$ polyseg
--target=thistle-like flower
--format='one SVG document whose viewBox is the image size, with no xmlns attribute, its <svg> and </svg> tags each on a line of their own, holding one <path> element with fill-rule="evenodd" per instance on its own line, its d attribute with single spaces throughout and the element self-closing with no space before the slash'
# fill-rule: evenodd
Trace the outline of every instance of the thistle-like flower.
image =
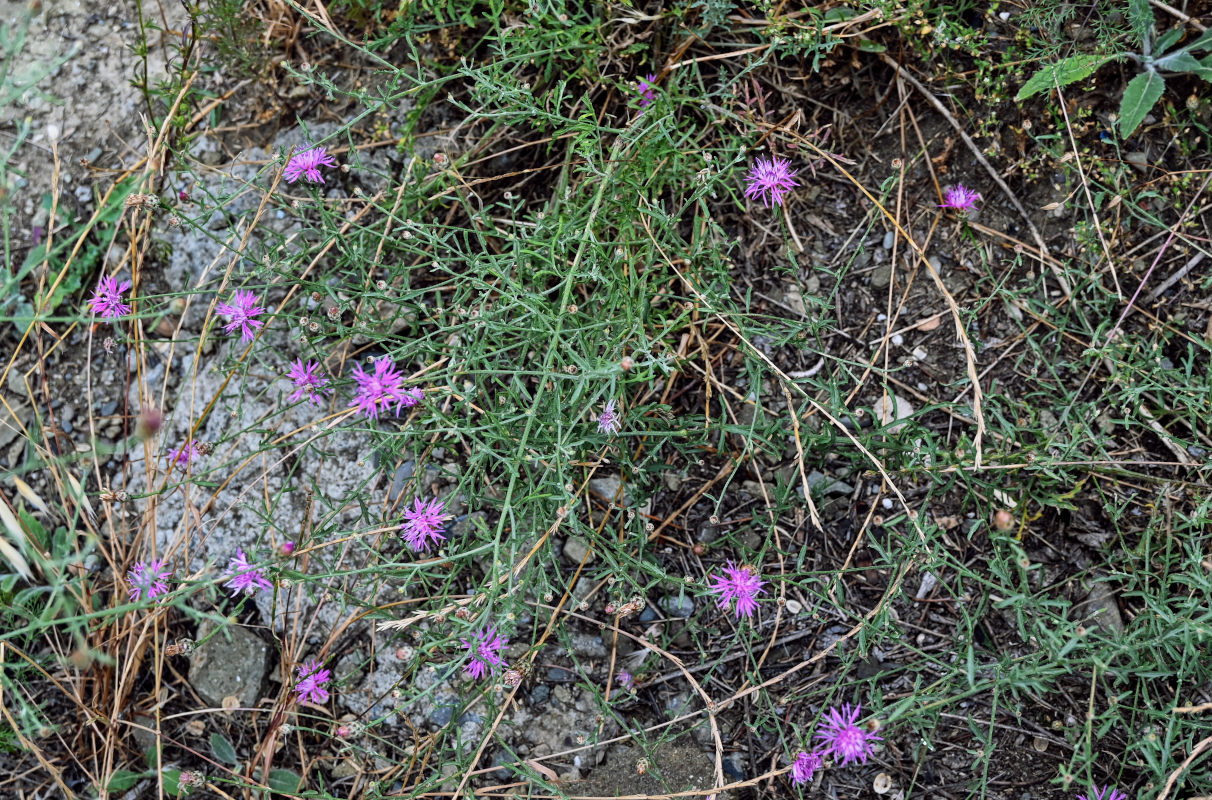
<svg viewBox="0 0 1212 800">
<path fill-rule="evenodd" d="M 656 98 L 655 86 L 653 85 L 656 80 L 656 74 L 650 74 L 638 81 L 638 90 L 640 95 L 639 104 L 642 108 L 651 104 Z"/>
<path fill-rule="evenodd" d="M 266 310 L 258 305 L 259 299 L 252 291 L 238 290 L 234 293 L 231 304 L 224 303 L 218 304 L 215 309 L 215 313 L 229 317 L 229 322 L 223 328 L 226 333 L 233 333 L 238 327 L 241 331 L 242 340 L 251 342 L 255 337 L 255 330 L 262 327 L 264 323 L 255 318 Z"/>
<path fill-rule="evenodd" d="M 616 403 L 614 399 L 610 399 L 606 404 L 603 411 L 599 415 L 597 419 L 598 427 L 598 431 L 603 433 L 612 434 L 616 433 L 620 429 L 622 421 L 622 415 L 616 410 Z"/>
<path fill-rule="evenodd" d="M 325 388 L 329 382 L 327 377 L 319 374 L 320 363 L 308 361 L 305 365 L 301 358 L 293 362 L 287 376 L 292 380 L 295 390 L 288 398 L 288 402 L 294 403 L 305 397 L 313 404 L 320 405 L 323 401 L 323 396 L 331 393 L 331 389 Z"/>
<path fill-rule="evenodd" d="M 131 282 L 125 280 L 120 283 L 114 278 L 110 276 L 102 276 L 99 280 L 92 297 L 88 302 L 93 313 L 98 314 L 105 320 L 111 323 L 123 316 L 130 313 L 131 307 L 124 303 L 122 294 L 131 288 Z"/>
<path fill-rule="evenodd" d="M 167 569 L 165 560 L 161 559 L 136 563 L 128 572 L 126 579 L 129 585 L 128 591 L 129 599 L 133 602 L 138 602 L 144 600 L 153 600 L 165 594 L 169 591 L 167 580 L 172 574 L 171 570 Z"/>
<path fill-rule="evenodd" d="M 790 169 L 790 160 L 777 158 L 767 159 L 759 157 L 746 177 L 747 185 L 745 196 L 749 198 L 760 197 L 766 207 L 782 204 L 784 196 L 800 184 L 794 179 L 796 171 Z"/>
<path fill-rule="evenodd" d="M 501 654 L 509 639 L 500 637 L 494 627 L 489 626 L 475 633 L 471 640 L 460 639 L 469 654 L 469 660 L 463 671 L 472 678 L 478 680 L 495 671 L 505 664 Z"/>
<path fill-rule="evenodd" d="M 791 770 L 793 785 L 801 785 L 811 781 L 816 771 L 822 767 L 823 763 L 822 756 L 817 752 L 800 751 L 795 757 Z"/>
<path fill-rule="evenodd" d="M 451 517 L 444 513 L 444 502 L 435 498 L 425 501 L 418 497 L 414 501 L 414 507 L 403 512 L 404 520 L 401 526 L 402 536 L 415 553 L 428 550 L 429 546 L 445 539 L 443 534 L 444 522 Z"/>
<path fill-rule="evenodd" d="M 738 620 L 741 616 L 750 617 L 757 608 L 756 596 L 763 592 L 764 581 L 760 580 L 755 572 L 744 566 L 738 567 L 729 562 L 724 569 L 725 576 L 713 576 L 714 585 L 709 588 L 709 592 L 718 595 L 718 606 L 726 610 L 732 602 L 736 602 L 735 613 Z"/>
<path fill-rule="evenodd" d="M 634 690 L 634 679 L 632 675 L 625 670 L 620 670 L 616 676 L 616 680 L 620 686 L 628 690 Z"/>
<path fill-rule="evenodd" d="M 939 208 L 950 208 L 965 213 L 969 213 L 976 210 L 975 201 L 982 199 L 979 193 L 969 190 L 961 184 L 956 184 L 945 192 L 944 203 L 940 204 Z"/>
<path fill-rule="evenodd" d="M 322 668 L 322 663 L 317 659 L 313 658 L 296 667 L 298 680 L 295 689 L 299 703 L 305 703 L 322 704 L 327 702 L 330 695 L 328 690 L 324 688 L 324 684 L 328 683 L 331 677 L 330 670 Z"/>
<path fill-rule="evenodd" d="M 169 450 L 168 459 L 169 464 L 184 468 L 188 464 L 196 457 L 201 454 L 195 440 L 190 440 L 177 449 Z"/>
<path fill-rule="evenodd" d="M 1127 795 L 1116 788 L 1109 785 L 1100 788 L 1091 785 L 1089 797 L 1079 794 L 1077 800 L 1127 800 Z"/>
<path fill-rule="evenodd" d="M 272 589 L 274 584 L 265 577 L 264 570 L 251 565 L 242 549 L 238 548 L 236 556 L 230 559 L 225 576 L 230 578 L 225 585 L 235 597 L 241 594 L 254 595 L 259 591 Z"/>
<path fill-rule="evenodd" d="M 395 401 L 397 416 L 401 407 L 408 407 L 416 404 L 421 398 L 419 390 L 405 390 L 403 386 L 403 377 L 392 360 L 385 356 L 374 360 L 374 374 L 369 374 L 363 370 L 360 364 L 354 364 L 353 378 L 359 388 L 351 405 L 370 419 L 377 419 L 381 409 Z"/>
<path fill-rule="evenodd" d="M 295 183 L 301 176 L 311 183 L 324 183 L 324 179 L 318 167 L 337 167 L 337 162 L 327 154 L 325 147 L 314 147 L 295 154 L 291 158 L 283 172 L 283 178 L 289 183 Z"/>
<path fill-rule="evenodd" d="M 882 738 L 858 726 L 857 721 L 861 713 L 861 704 L 852 708 L 849 704 L 844 704 L 840 711 L 836 708 L 831 708 L 815 738 L 822 740 L 823 754 L 832 754 L 836 759 L 840 759 L 840 765 L 845 766 L 852 762 L 865 763 L 872 753 L 872 742 Z"/>
</svg>

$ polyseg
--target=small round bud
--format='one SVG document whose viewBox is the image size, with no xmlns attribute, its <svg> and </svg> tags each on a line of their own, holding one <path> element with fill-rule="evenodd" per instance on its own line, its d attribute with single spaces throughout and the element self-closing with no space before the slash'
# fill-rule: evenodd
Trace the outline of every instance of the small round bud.
<svg viewBox="0 0 1212 800">
<path fill-rule="evenodd" d="M 629 356 L 624 356 L 620 362 L 620 367 L 623 371 L 627 371 L 631 370 L 634 366 L 634 360 Z"/>
<path fill-rule="evenodd" d="M 1009 511 L 1005 509 L 1000 509 L 995 512 L 993 519 L 993 525 L 998 531 L 1007 532 L 1013 529 L 1015 523 L 1013 514 Z"/>
</svg>

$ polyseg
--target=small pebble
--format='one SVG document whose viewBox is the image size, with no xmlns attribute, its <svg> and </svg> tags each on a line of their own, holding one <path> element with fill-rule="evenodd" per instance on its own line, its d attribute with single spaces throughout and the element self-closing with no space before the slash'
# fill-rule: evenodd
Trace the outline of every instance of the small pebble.
<svg viewBox="0 0 1212 800">
<path fill-rule="evenodd" d="M 891 337 L 890 341 L 896 346 L 901 346 L 904 342 L 904 336 L 900 334 L 896 334 Z"/>
<path fill-rule="evenodd" d="M 881 502 L 882 507 L 886 510 L 891 510 L 894 506 L 894 501 L 890 498 L 883 498 Z"/>
<path fill-rule="evenodd" d="M 792 599 L 786 601 L 786 609 L 789 614 L 796 615 L 800 613 L 803 609 L 802 604 L 796 600 Z"/>
<path fill-rule="evenodd" d="M 919 361 L 926 361 L 928 354 L 926 350 L 920 347 L 916 347 L 912 352 L 914 358 Z"/>
<path fill-rule="evenodd" d="M 884 250 L 891 250 L 895 241 L 895 235 L 894 231 L 887 231 L 883 239 L 882 245 Z"/>
</svg>

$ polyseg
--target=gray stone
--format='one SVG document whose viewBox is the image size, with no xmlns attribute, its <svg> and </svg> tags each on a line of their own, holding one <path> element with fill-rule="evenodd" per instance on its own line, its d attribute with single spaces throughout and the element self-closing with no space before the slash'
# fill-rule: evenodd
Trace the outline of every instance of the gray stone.
<svg viewBox="0 0 1212 800">
<path fill-rule="evenodd" d="M 566 540 L 563 549 L 563 554 L 566 560 L 574 564 L 587 563 L 591 563 L 596 559 L 596 555 L 591 552 L 589 547 L 585 540 L 577 536 L 569 536 Z"/>
<path fill-rule="evenodd" d="M 669 595 L 658 598 L 657 605 L 671 617 L 687 618 L 692 615 L 695 608 L 694 599 L 684 594 L 675 595 Z"/>
<path fill-rule="evenodd" d="M 227 625 L 214 632 L 214 624 L 206 620 L 199 628 L 198 641 L 206 640 L 190 656 L 190 681 L 199 696 L 211 706 L 221 707 L 225 697 L 235 696 L 240 707 L 253 707 L 257 702 L 266 670 L 269 647 L 264 641 L 247 629 L 236 625 Z"/>
<path fill-rule="evenodd" d="M 892 271 L 892 264 L 885 264 L 876 267 L 871 273 L 871 286 L 874 288 L 886 288 L 891 281 Z"/>
<path fill-rule="evenodd" d="M 600 635 L 579 633 L 573 635 L 571 643 L 573 651 L 581 657 L 598 659 L 605 658 L 608 654 L 608 650 Z"/>
<path fill-rule="evenodd" d="M 1090 622 L 1104 633 L 1110 636 L 1117 637 L 1124 633 L 1124 625 L 1114 593 L 1106 583 L 1100 582 L 1092 586 L 1086 599 L 1073 608 L 1080 619 Z"/>
<path fill-rule="evenodd" d="M 895 241 L 895 231 L 890 230 L 885 233 L 882 243 L 883 250 L 891 250 Z"/>
<path fill-rule="evenodd" d="M 619 476 L 606 476 L 592 479 L 588 483 L 589 489 L 607 501 L 624 506 L 630 506 L 632 499 L 627 491 L 620 492 L 622 485 Z"/>
</svg>

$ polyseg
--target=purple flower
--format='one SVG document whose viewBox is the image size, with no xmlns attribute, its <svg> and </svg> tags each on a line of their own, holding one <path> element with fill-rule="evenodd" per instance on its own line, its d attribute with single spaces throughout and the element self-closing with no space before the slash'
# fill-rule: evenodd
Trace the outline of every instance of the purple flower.
<svg viewBox="0 0 1212 800">
<path fill-rule="evenodd" d="M 735 599 L 736 603 L 735 613 L 738 619 L 742 616 L 750 617 L 757 608 L 756 595 L 763 592 L 764 581 L 760 580 L 756 574 L 748 568 L 735 566 L 731 561 L 724 569 L 725 577 L 713 576 L 714 585 L 709 588 L 710 593 L 719 595 L 718 606 L 725 610 Z"/>
<path fill-rule="evenodd" d="M 265 577 L 264 570 L 251 565 L 242 549 L 238 548 L 236 556 L 230 559 L 225 575 L 231 578 L 225 585 L 235 597 L 242 593 L 254 596 L 258 591 L 272 589 L 274 584 Z"/>
<path fill-rule="evenodd" d="M 822 752 L 841 759 L 840 763 L 842 767 L 852 762 L 865 763 L 872 753 L 871 742 L 881 740 L 881 738 L 859 727 L 857 721 L 861 712 L 861 704 L 853 708 L 848 704 L 844 704 L 840 712 L 837 708 L 831 708 L 816 737 L 822 741 L 824 748 Z"/>
<path fill-rule="evenodd" d="M 169 589 L 166 579 L 172 575 L 172 571 L 166 568 L 166 561 L 162 559 L 137 563 L 128 571 L 127 580 L 129 584 L 128 595 L 131 602 L 138 602 L 145 599 L 152 600 L 167 593 Z"/>
<path fill-rule="evenodd" d="M 296 667 L 298 681 L 295 687 L 298 701 L 304 703 L 322 704 L 327 702 L 329 698 L 329 691 L 322 687 L 331 679 L 331 672 L 327 669 L 323 669 L 320 661 L 313 658 Z"/>
<path fill-rule="evenodd" d="M 1100 788 L 1091 786 L 1089 799 L 1084 795 L 1078 795 L 1078 800 L 1127 800 L 1127 795 L 1116 788 L 1109 785 Z"/>
<path fill-rule="evenodd" d="M 625 670 L 620 670 L 616 676 L 618 684 L 628 690 L 632 690 L 634 686 L 634 679 L 632 675 Z"/>
<path fill-rule="evenodd" d="M 266 310 L 257 305 L 259 299 L 252 291 L 236 290 L 230 304 L 218 304 L 215 309 L 216 313 L 229 317 L 229 321 L 224 327 L 224 331 L 230 334 L 237 328 L 241 328 L 241 333 L 243 340 L 251 342 L 254 338 L 256 329 L 264 326 L 264 322 L 254 319 Z"/>
<path fill-rule="evenodd" d="M 92 298 L 88 301 L 92 312 L 98 314 L 107 321 L 112 322 L 131 312 L 130 306 L 122 302 L 122 294 L 131 288 L 131 282 L 125 280 L 120 283 L 114 278 L 110 276 L 102 276 L 99 280 Z"/>
<path fill-rule="evenodd" d="M 418 389 L 405 390 L 403 386 L 403 377 L 392 360 L 384 356 L 374 361 L 374 374 L 365 373 L 360 364 L 355 364 L 353 377 L 358 386 L 358 393 L 350 405 L 360 411 L 369 419 L 377 419 L 380 409 L 394 400 L 396 404 L 396 415 L 401 408 L 416 405 L 423 397 Z"/>
<path fill-rule="evenodd" d="M 599 432 L 611 434 L 615 433 L 621 428 L 622 416 L 616 409 L 616 404 L 614 399 L 610 399 L 606 404 L 604 409 L 597 419 Z"/>
<path fill-rule="evenodd" d="M 169 465 L 175 465 L 183 468 L 188 464 L 196 457 L 201 454 L 196 444 L 196 440 L 190 440 L 181 447 L 177 449 L 170 450 L 168 457 Z"/>
<path fill-rule="evenodd" d="M 648 74 L 645 78 L 638 81 L 638 90 L 641 96 L 639 100 L 639 106 L 645 107 L 652 103 L 656 98 L 655 88 L 652 84 L 656 81 L 656 74 Z"/>
<path fill-rule="evenodd" d="M 489 626 L 474 634 L 471 640 L 461 639 L 462 643 L 469 653 L 470 659 L 464 668 L 465 673 L 474 679 L 479 680 L 505 663 L 500 653 L 507 644 L 508 639 L 500 637 L 494 627 Z"/>
<path fill-rule="evenodd" d="M 777 158 L 767 159 L 759 157 L 746 177 L 747 185 L 745 196 L 751 198 L 760 197 L 768 208 L 773 205 L 781 205 L 784 197 L 793 188 L 799 185 L 794 179 L 796 171 L 790 169 L 790 160 Z"/>
<path fill-rule="evenodd" d="M 945 194 L 945 202 L 938 207 L 943 208 L 951 208 L 966 213 L 976 210 L 975 202 L 981 199 L 981 195 L 968 189 L 961 184 L 957 184 L 953 187 L 948 188 Z"/>
<path fill-rule="evenodd" d="M 305 397 L 312 403 L 318 405 L 322 404 L 322 396 L 332 391 L 325 388 L 328 383 L 328 379 L 318 373 L 320 366 L 319 362 L 308 361 L 306 366 L 301 358 L 293 362 L 286 377 L 292 379 L 295 390 L 288 398 L 288 402 L 293 403 Z"/>
<path fill-rule="evenodd" d="M 315 147 L 295 154 L 290 159 L 283 173 L 283 177 L 287 182 L 292 184 L 302 177 L 313 183 L 324 183 L 324 179 L 319 169 L 320 166 L 337 167 L 336 161 L 328 155 L 324 147 Z"/>
<path fill-rule="evenodd" d="M 443 513 L 445 504 L 435 498 L 428 501 L 416 497 L 413 509 L 404 509 L 404 521 L 401 526 L 402 534 L 405 540 L 415 553 L 428 549 L 430 540 L 434 544 L 447 538 L 442 534 L 445 521 L 451 516 Z"/>
<path fill-rule="evenodd" d="M 821 768 L 824 761 L 818 752 L 800 751 L 795 757 L 791 770 L 793 785 L 800 785 L 811 781 L 817 769 Z"/>
</svg>

